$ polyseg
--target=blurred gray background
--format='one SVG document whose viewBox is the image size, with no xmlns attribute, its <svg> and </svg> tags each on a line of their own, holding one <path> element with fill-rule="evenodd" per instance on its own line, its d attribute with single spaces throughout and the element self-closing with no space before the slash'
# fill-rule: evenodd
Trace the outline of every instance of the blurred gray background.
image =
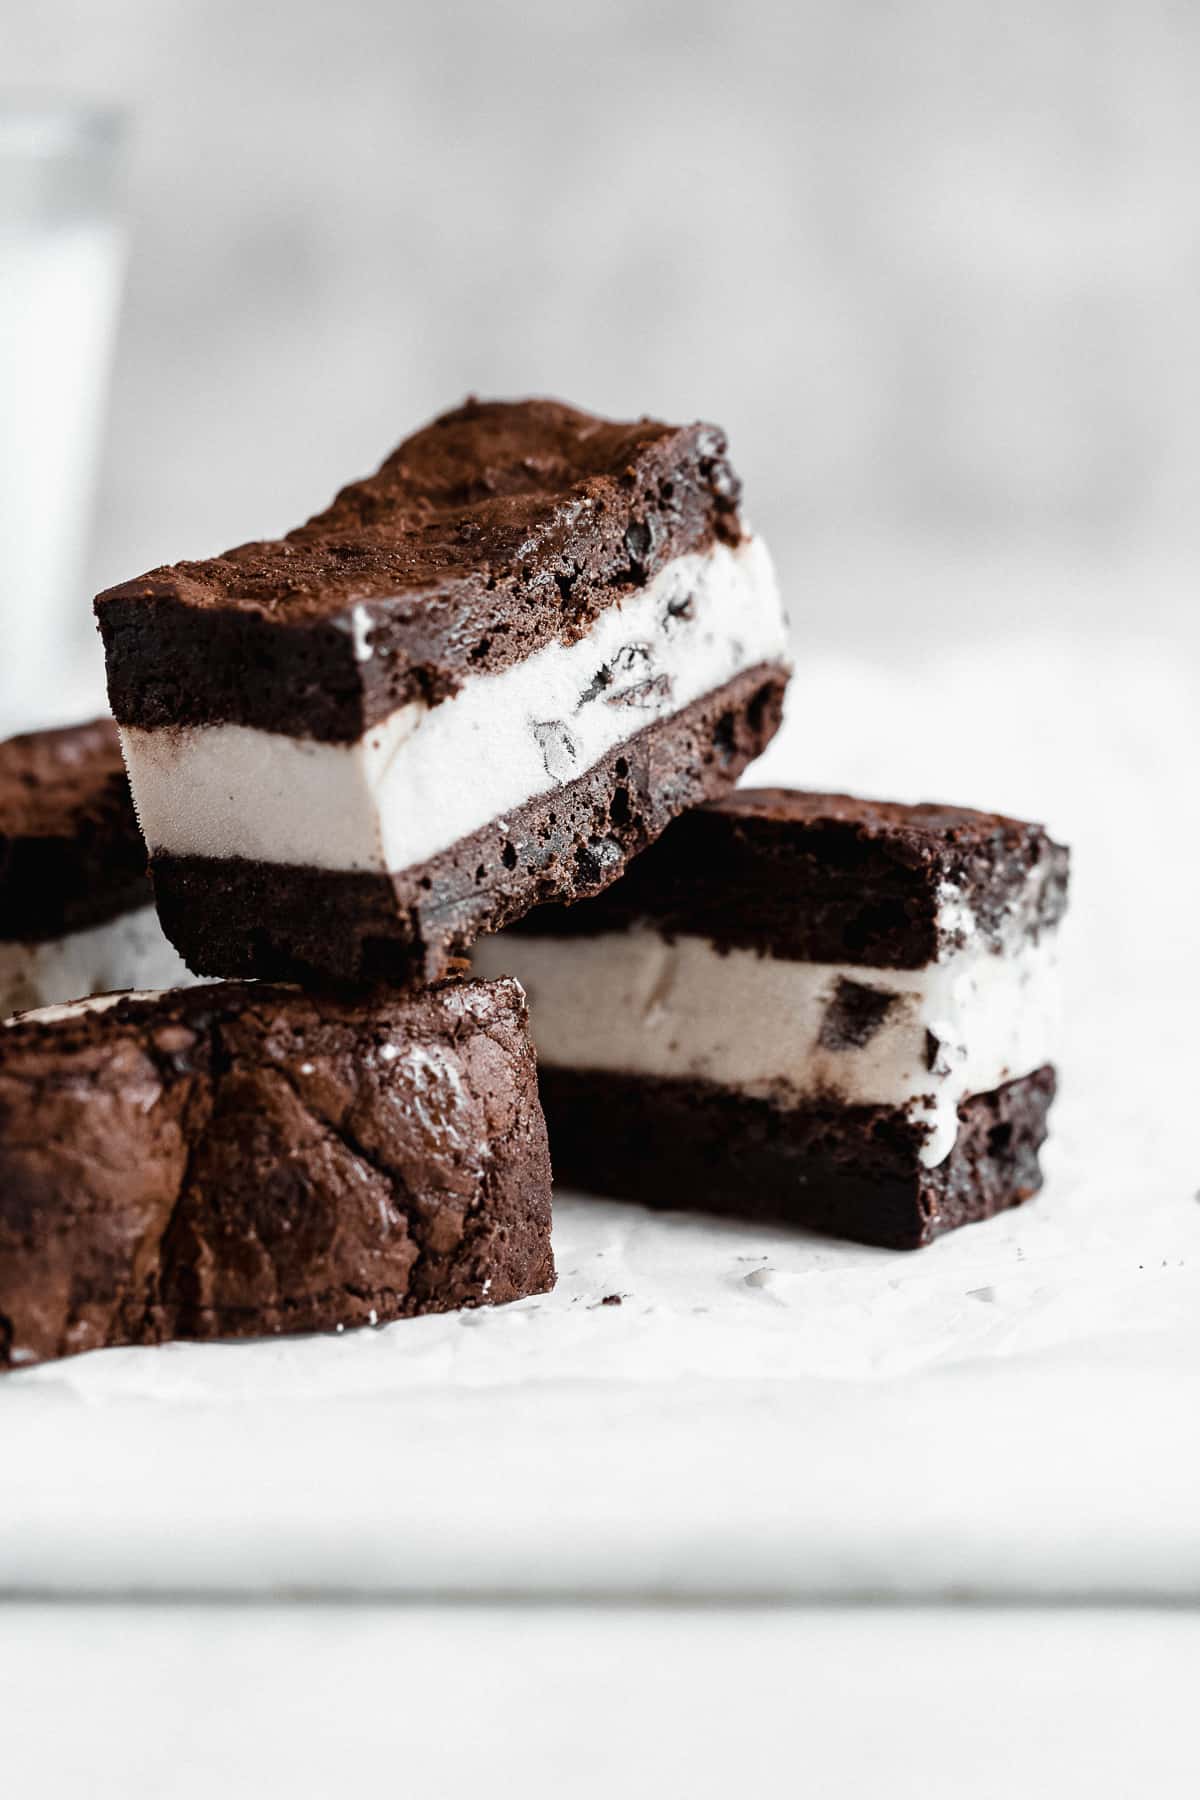
<svg viewBox="0 0 1200 1800">
<path fill-rule="evenodd" d="M 1192 597 L 1200 452 L 1197 168 L 1200 164 L 1200 9 L 1181 0 L 830 0 L 573 4 L 330 0 L 0 0 L 0 81 L 11 90 L 121 99 L 134 110 L 128 194 L 134 233 L 88 584 L 296 524 L 421 420 L 466 394 L 554 393 L 613 415 L 711 416 L 728 428 L 754 517 L 774 545 L 801 632 L 828 645 L 919 651 L 951 634 L 992 638 L 1030 629 L 1134 631 L 1197 646 Z"/>
</svg>

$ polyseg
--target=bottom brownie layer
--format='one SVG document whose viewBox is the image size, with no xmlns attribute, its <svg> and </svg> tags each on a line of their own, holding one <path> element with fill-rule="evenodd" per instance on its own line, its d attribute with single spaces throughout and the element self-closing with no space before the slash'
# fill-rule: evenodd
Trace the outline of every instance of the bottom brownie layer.
<svg viewBox="0 0 1200 1800">
<path fill-rule="evenodd" d="M 904 1115 L 886 1108 L 815 1105 L 789 1110 L 712 1085 L 543 1067 L 539 1076 L 556 1183 L 664 1209 L 701 1210 L 748 1220 L 781 1222 L 888 1248 L 913 1249 L 960 1225 L 981 1220 L 1029 1199 L 1042 1184 L 1038 1156 L 1056 1086 L 1054 1069 L 1047 1065 L 1028 1076 L 962 1102 L 956 1147 L 940 1165 L 928 1169 L 919 1162 L 920 1132 Z"/>
<path fill-rule="evenodd" d="M 579 778 L 516 809 L 422 865 L 394 875 L 350 873 L 242 860 L 156 854 L 152 865 L 157 903 L 164 930 L 196 974 L 302 980 L 316 971 L 345 980 L 382 980 L 402 985 L 438 979 L 481 933 L 499 930 L 544 901 L 575 901 L 603 890 L 679 813 L 730 790 L 749 762 L 763 751 L 779 726 L 787 672 L 766 664 L 745 672 L 722 688 L 626 740 Z"/>
</svg>

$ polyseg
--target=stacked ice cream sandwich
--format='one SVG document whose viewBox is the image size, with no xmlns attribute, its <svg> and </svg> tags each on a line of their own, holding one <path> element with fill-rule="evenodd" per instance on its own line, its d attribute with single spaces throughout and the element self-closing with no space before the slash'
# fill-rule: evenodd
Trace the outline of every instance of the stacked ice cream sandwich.
<svg viewBox="0 0 1200 1800">
<path fill-rule="evenodd" d="M 156 570 L 98 597 L 111 699 L 145 846 L 135 829 L 109 726 L 81 733 L 66 805 L 53 801 L 57 750 L 49 739 L 0 752 L 0 947 L 3 1011 L 33 1005 L 0 1028 L 0 1362 L 13 1366 L 105 1344 L 341 1327 L 538 1293 L 551 1286 L 550 1175 L 616 1198 L 788 1220 L 885 1244 L 911 1245 L 1032 1194 L 1054 1081 L 1049 1045 L 1055 927 L 1065 902 L 1066 855 L 1036 826 L 950 808 L 907 808 L 795 793 L 733 790 L 778 728 L 789 667 L 786 625 L 767 549 L 745 524 L 723 434 L 709 425 L 615 424 L 552 402 L 465 404 L 404 441 L 379 470 L 287 537 Z M 147 914 L 146 851 L 159 923 Z"/>
</svg>

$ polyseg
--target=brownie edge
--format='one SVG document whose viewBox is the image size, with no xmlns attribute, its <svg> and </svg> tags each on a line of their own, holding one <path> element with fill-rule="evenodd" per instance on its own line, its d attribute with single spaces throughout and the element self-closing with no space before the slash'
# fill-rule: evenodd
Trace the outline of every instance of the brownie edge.
<svg viewBox="0 0 1200 1800">
<path fill-rule="evenodd" d="M 23 734 L 0 743 L 0 940 L 37 943 L 102 924 L 122 913 L 152 905 L 146 850 L 134 811 L 116 727 L 111 720 L 101 718 L 76 726 Z"/>
<path fill-rule="evenodd" d="M 523 994 L 516 982 L 461 981 L 405 999 L 380 990 L 357 999 L 227 983 L 27 1016 L 0 1030 L 0 1367 L 13 1367 L 110 1345 L 326 1330 L 514 1299 L 552 1287 L 549 1162 Z"/>
</svg>

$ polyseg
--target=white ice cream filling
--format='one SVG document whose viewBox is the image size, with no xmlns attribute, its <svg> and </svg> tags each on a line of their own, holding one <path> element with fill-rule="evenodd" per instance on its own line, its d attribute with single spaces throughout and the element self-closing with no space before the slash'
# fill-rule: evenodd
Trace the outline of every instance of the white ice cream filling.
<svg viewBox="0 0 1200 1800">
<path fill-rule="evenodd" d="M 127 912 L 95 926 L 41 942 L 0 941 L 0 1019 L 19 1011 L 53 1006 L 116 989 L 173 987 L 192 984 L 194 978 L 163 933 L 153 906 Z"/>
<path fill-rule="evenodd" d="M 648 926 L 588 938 L 507 934 L 479 941 L 473 956 L 477 975 L 514 974 L 526 988 L 539 1061 L 546 1066 L 708 1082 L 788 1107 L 819 1099 L 897 1109 L 929 1128 L 919 1153 L 925 1166 L 941 1164 L 956 1142 L 960 1102 L 1032 1072 L 1053 1059 L 1058 1011 L 1057 944 L 1052 930 L 996 950 L 973 933 L 962 948 L 921 969 L 905 970 L 779 960 L 749 949 L 718 950 L 708 939 L 684 936 L 669 941 Z M 837 1022 L 861 995 L 847 994 L 841 984 L 873 990 L 865 1006 L 878 1020 L 859 1042 L 848 1041 Z"/>
<path fill-rule="evenodd" d="M 671 560 L 645 588 L 603 610 L 586 636 L 572 645 L 554 642 L 499 672 L 469 677 L 457 694 L 435 706 L 408 702 L 350 745 L 322 743 L 237 725 L 122 729 L 125 752 L 142 829 L 152 850 L 180 855 L 231 857 L 336 870 L 396 872 L 428 860 L 519 805 L 570 783 L 643 728 L 669 717 L 756 665 L 787 661 L 787 630 L 770 556 L 760 539 L 750 537 L 734 550 L 722 545 Z M 357 647 L 361 659 L 371 652 L 366 638 Z"/>
</svg>

